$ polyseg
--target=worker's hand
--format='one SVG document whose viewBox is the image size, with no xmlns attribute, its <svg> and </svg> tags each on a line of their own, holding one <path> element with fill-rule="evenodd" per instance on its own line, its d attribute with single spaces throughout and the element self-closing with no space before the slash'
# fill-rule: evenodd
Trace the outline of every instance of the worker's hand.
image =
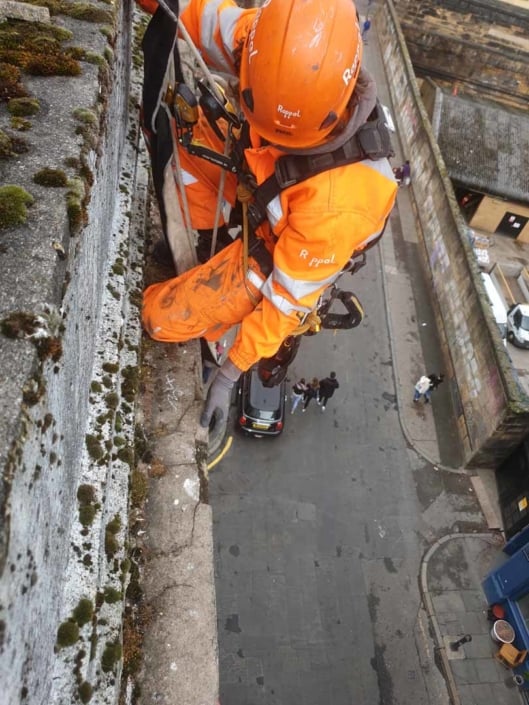
<svg viewBox="0 0 529 705">
<path fill-rule="evenodd" d="M 219 370 L 208 391 L 205 406 L 200 418 L 200 425 L 205 428 L 209 427 L 212 416 L 217 412 L 217 418 L 220 420 L 227 417 L 231 400 L 231 392 L 242 371 L 237 367 L 227 358 Z"/>
</svg>

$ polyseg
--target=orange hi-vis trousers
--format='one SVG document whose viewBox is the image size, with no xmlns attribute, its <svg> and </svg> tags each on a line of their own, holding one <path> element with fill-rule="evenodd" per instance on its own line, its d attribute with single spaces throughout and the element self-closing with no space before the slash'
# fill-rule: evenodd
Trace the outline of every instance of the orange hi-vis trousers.
<svg viewBox="0 0 529 705">
<path fill-rule="evenodd" d="M 248 258 L 248 272 L 244 272 L 243 261 L 243 244 L 241 240 L 236 240 L 209 260 L 177 277 L 150 286 L 144 291 L 142 318 L 144 328 L 153 339 L 164 342 L 182 342 L 201 337 L 211 342 L 217 340 L 228 330 L 252 312 L 262 297 L 258 287 L 264 280 L 257 263 L 252 257 Z"/>
</svg>

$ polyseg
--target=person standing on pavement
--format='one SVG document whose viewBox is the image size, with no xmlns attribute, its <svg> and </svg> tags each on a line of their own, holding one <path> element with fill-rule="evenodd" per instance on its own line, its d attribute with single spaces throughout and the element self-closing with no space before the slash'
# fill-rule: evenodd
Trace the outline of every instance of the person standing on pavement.
<svg viewBox="0 0 529 705">
<path fill-rule="evenodd" d="M 303 414 L 305 412 L 312 399 L 316 399 L 317 403 L 319 403 L 319 382 L 318 378 L 314 377 L 305 392 L 304 397 L 304 406 L 302 410 Z"/>
<path fill-rule="evenodd" d="M 294 414 L 299 404 L 303 399 L 308 387 L 304 378 L 302 378 L 293 385 L 291 395 L 292 408 L 291 409 L 291 414 Z"/>
<path fill-rule="evenodd" d="M 336 373 L 332 370 L 327 378 L 320 380 L 319 385 L 319 400 L 318 402 L 321 406 L 321 411 L 324 412 L 326 408 L 327 401 L 333 396 L 335 390 L 339 388 L 339 383 L 336 377 Z"/>
<path fill-rule="evenodd" d="M 413 402 L 415 403 L 419 401 L 422 396 L 424 396 L 424 403 L 426 404 L 430 402 L 431 391 L 430 384 L 430 380 L 428 376 L 422 375 L 415 385 L 414 392 Z"/>
<path fill-rule="evenodd" d="M 410 185 L 411 181 L 411 169 L 409 160 L 406 160 L 401 167 L 401 180 L 402 184 L 406 186 Z"/>
<path fill-rule="evenodd" d="M 369 30 L 371 26 L 371 20 L 369 16 L 367 16 L 363 24 L 362 29 L 361 37 L 364 42 L 364 44 L 367 44 L 366 37 Z"/>
</svg>

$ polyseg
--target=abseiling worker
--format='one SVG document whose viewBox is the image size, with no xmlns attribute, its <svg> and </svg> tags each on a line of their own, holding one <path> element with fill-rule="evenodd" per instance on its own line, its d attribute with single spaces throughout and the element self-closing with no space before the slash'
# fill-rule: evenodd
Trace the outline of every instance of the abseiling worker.
<svg viewBox="0 0 529 705">
<path fill-rule="evenodd" d="M 380 238 L 395 200 L 397 186 L 387 158 L 371 156 L 328 168 L 282 190 L 267 203 L 264 222 L 257 226 L 246 258 L 241 240 L 231 241 L 209 260 L 174 278 L 149 286 L 144 293 L 143 324 L 150 337 L 163 342 L 180 342 L 201 337 L 215 342 L 232 326 L 240 324 L 236 339 L 211 386 L 201 418 L 201 425 L 208 426 L 216 409 L 227 415 L 232 387 L 241 374 L 262 358 L 270 358 L 315 308 L 322 292 L 334 283 L 354 253 L 359 253 Z M 265 0 L 261 8 L 244 10 L 232 0 L 190 0 L 180 19 L 210 68 L 239 78 L 240 108 L 247 124 L 243 171 L 259 186 L 273 174 L 278 159 L 285 154 L 325 155 L 347 145 L 374 112 L 377 102 L 375 82 L 362 67 L 362 41 L 356 8 L 352 0 Z M 213 232 L 221 168 L 178 147 L 192 224 L 202 238 Z M 221 153 L 224 147 L 205 119 L 200 119 L 194 130 L 194 138 Z M 239 176 L 227 173 L 223 198 L 235 207 Z M 227 227 L 221 220 L 220 241 L 224 244 Z"/>
</svg>

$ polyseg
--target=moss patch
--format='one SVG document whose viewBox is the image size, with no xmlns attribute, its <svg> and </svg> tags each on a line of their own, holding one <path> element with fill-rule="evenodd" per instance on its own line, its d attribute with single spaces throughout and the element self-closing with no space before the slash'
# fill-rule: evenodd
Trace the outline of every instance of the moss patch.
<svg viewBox="0 0 529 705">
<path fill-rule="evenodd" d="M 75 119 L 82 123 L 86 125 L 96 125 L 98 121 L 97 116 L 94 111 L 87 109 L 83 108 L 79 108 L 73 111 L 73 115 Z"/>
<path fill-rule="evenodd" d="M 15 66 L 32 75 L 49 76 L 54 75 L 75 76 L 80 74 L 81 69 L 78 61 L 70 55 L 68 48 L 62 48 L 61 43 L 72 37 L 71 32 L 55 26 L 39 23 L 26 22 L 19 20 L 10 19 L 0 24 L 0 62 Z"/>
<path fill-rule="evenodd" d="M 45 382 L 41 378 L 37 379 L 31 379 L 24 385 L 22 393 L 23 402 L 29 406 L 33 406 L 38 403 L 45 393 L 46 389 Z"/>
<path fill-rule="evenodd" d="M 85 681 L 79 685 L 78 692 L 79 697 L 80 701 L 84 704 L 88 703 L 92 699 L 93 690 L 92 686 L 89 682 Z"/>
<path fill-rule="evenodd" d="M 0 159 L 9 159 L 16 156 L 18 154 L 22 154 L 29 151 L 29 146 L 26 140 L 20 137 L 8 133 L 0 129 Z"/>
<path fill-rule="evenodd" d="M 89 454 L 92 459 L 96 460 L 100 460 L 104 455 L 104 451 L 102 446 L 100 442 L 97 437 L 91 434 L 87 434 L 85 437 L 86 446 Z"/>
<path fill-rule="evenodd" d="M 28 97 L 21 97 L 19 98 L 14 98 L 8 101 L 7 108 L 11 115 L 19 117 L 26 117 L 34 115 L 38 113 L 40 109 L 40 104 L 37 99 Z"/>
<path fill-rule="evenodd" d="M 16 185 L 5 185 L 0 188 L 0 229 L 24 224 L 27 219 L 27 207 L 33 203 L 33 197 L 21 187 Z"/>
<path fill-rule="evenodd" d="M 14 339 L 27 337 L 34 333 L 38 322 L 35 315 L 20 311 L 13 312 L 0 321 L 0 330 L 4 336 Z"/>
<path fill-rule="evenodd" d="M 94 609 L 92 601 L 87 598 L 81 598 L 78 603 L 73 612 L 73 617 L 75 621 L 78 625 L 80 627 L 88 623 L 92 620 Z"/>
<path fill-rule="evenodd" d="M 131 472 L 130 489 L 131 506 L 136 508 L 142 506 L 146 498 L 148 487 L 147 479 L 144 473 L 137 469 L 136 469 Z"/>
<path fill-rule="evenodd" d="M 79 625 L 74 621 L 66 621 L 59 626 L 57 633 L 57 646 L 60 648 L 71 646 L 76 643 L 79 637 Z"/>
<path fill-rule="evenodd" d="M 67 210 L 71 234 L 77 233 L 81 227 L 86 221 L 87 216 L 84 206 L 84 201 L 86 197 L 86 191 L 84 183 L 81 178 L 75 178 L 68 181 L 68 191 L 66 196 Z"/>
<path fill-rule="evenodd" d="M 60 338 L 51 336 L 49 337 L 41 338 L 34 341 L 37 349 L 38 358 L 42 361 L 49 358 L 56 363 L 61 358 L 62 354 L 62 342 Z"/>
<path fill-rule="evenodd" d="M 109 672 L 113 670 L 121 658 L 122 656 L 122 646 L 118 643 L 110 643 L 108 641 L 103 652 L 101 662 L 101 667 L 104 672 Z"/>
<path fill-rule="evenodd" d="M 9 63 L 0 62 L 0 100 L 7 101 L 13 98 L 26 96 L 26 92 L 21 82 L 21 73 L 18 67 Z"/>
<path fill-rule="evenodd" d="M 48 187 L 65 187 L 67 184 L 67 177 L 64 171 L 51 168 L 44 168 L 34 174 L 33 179 L 34 182 L 40 185 Z"/>
<path fill-rule="evenodd" d="M 92 485 L 88 484 L 81 484 L 78 489 L 77 493 L 77 497 L 79 504 L 84 505 L 94 503 L 96 498 L 95 489 Z"/>
<path fill-rule="evenodd" d="M 24 118 L 16 116 L 12 116 L 10 121 L 10 125 L 12 129 L 19 131 L 27 131 L 31 129 L 32 125 L 31 121 Z"/>
<path fill-rule="evenodd" d="M 121 521 L 119 515 L 117 515 L 105 526 L 105 551 L 108 561 L 112 558 L 119 549 L 119 544 L 116 536 L 121 528 Z"/>
<path fill-rule="evenodd" d="M 122 371 L 122 376 L 123 378 L 121 386 L 122 395 L 125 400 L 130 403 L 134 402 L 137 392 L 139 381 L 139 377 L 138 368 L 135 366 L 126 366 Z"/>
<path fill-rule="evenodd" d="M 107 586 L 104 590 L 104 600 L 106 603 L 111 604 L 118 602 L 122 599 L 122 592 L 117 590 L 111 586 Z"/>
</svg>

